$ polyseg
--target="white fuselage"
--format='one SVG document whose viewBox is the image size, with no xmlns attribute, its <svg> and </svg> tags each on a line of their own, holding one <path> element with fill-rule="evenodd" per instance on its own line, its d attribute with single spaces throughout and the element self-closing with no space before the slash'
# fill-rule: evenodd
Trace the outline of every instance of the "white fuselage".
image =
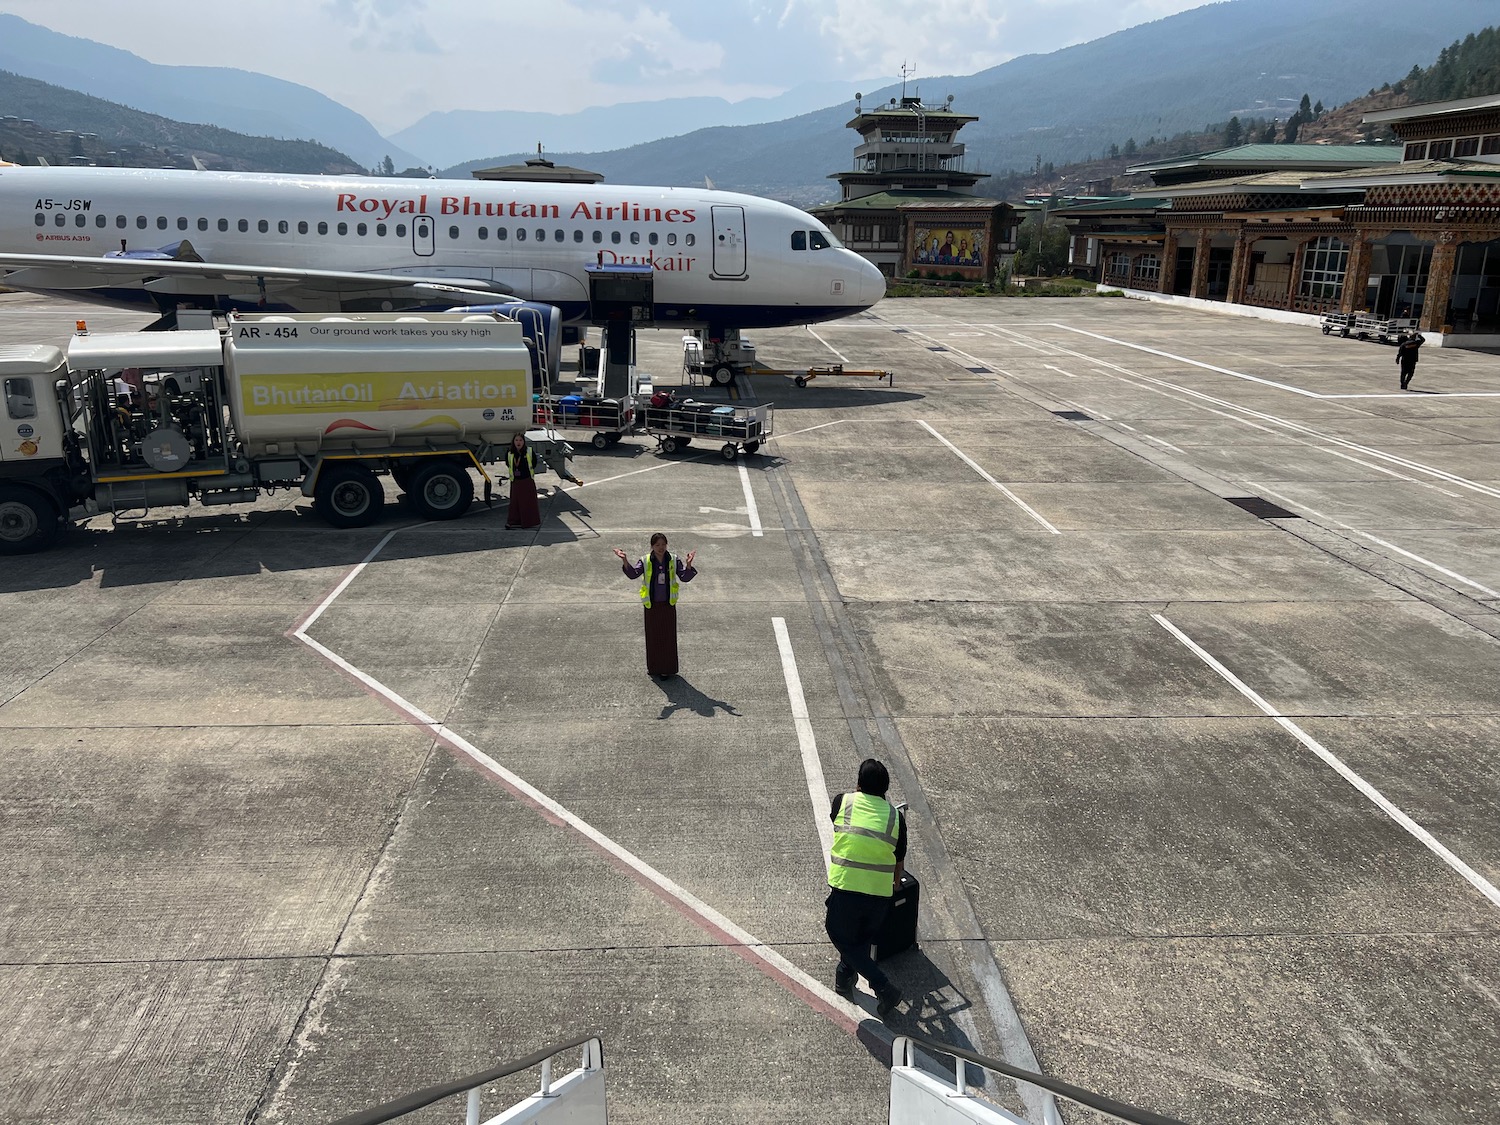
<svg viewBox="0 0 1500 1125">
<path fill-rule="evenodd" d="M 588 264 L 651 264 L 660 322 L 748 327 L 808 323 L 843 316 L 867 308 L 884 296 L 884 280 L 874 266 L 837 243 L 824 224 L 792 206 L 751 196 L 711 190 L 618 185 L 398 179 L 127 169 L 0 167 L 0 254 L 52 255 L 74 258 L 169 248 L 185 240 L 207 265 L 398 275 L 439 281 L 488 283 L 519 298 L 555 304 L 573 321 L 588 315 Z M 266 293 L 253 291 L 243 279 L 223 283 L 230 293 L 211 292 L 211 275 L 198 286 L 154 291 L 208 295 L 226 304 L 267 306 Z M 44 288 L 86 300 L 131 301 L 135 296 L 114 286 Z M 336 311 L 339 300 L 304 294 L 269 302 L 305 311 Z M 138 300 L 154 299 L 141 284 Z"/>
</svg>

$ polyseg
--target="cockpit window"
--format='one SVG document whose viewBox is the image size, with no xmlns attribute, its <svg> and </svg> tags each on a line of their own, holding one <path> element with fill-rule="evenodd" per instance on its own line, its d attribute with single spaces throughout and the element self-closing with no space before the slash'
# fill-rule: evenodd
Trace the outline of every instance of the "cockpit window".
<svg viewBox="0 0 1500 1125">
<path fill-rule="evenodd" d="M 794 251 L 805 251 L 807 248 L 807 232 L 802 230 L 792 231 L 791 238 L 791 249 Z"/>
<path fill-rule="evenodd" d="M 812 230 L 809 234 L 811 250 L 818 250 L 830 248 L 831 244 L 829 239 L 821 232 L 817 230 Z"/>
</svg>

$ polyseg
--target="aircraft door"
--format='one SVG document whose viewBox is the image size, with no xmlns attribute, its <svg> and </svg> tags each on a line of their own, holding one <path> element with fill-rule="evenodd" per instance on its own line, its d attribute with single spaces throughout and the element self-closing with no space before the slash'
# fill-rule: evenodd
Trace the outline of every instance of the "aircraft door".
<svg viewBox="0 0 1500 1125">
<path fill-rule="evenodd" d="M 716 279 L 738 279 L 746 277 L 747 269 L 745 220 L 743 206 L 714 205 L 711 209 L 714 239 L 711 276 Z"/>
<path fill-rule="evenodd" d="M 412 241 L 414 253 L 418 256 L 429 257 L 435 254 L 435 225 L 431 217 L 426 215 L 416 215 L 413 220 L 411 227 Z"/>
</svg>

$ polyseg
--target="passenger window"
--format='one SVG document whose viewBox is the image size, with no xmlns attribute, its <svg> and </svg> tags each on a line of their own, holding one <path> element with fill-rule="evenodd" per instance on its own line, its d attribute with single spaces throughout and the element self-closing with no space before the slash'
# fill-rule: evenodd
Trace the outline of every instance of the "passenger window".
<svg viewBox="0 0 1500 1125">
<path fill-rule="evenodd" d="M 35 226 L 45 226 L 46 220 L 44 213 L 38 212 L 35 216 Z"/>
<path fill-rule="evenodd" d="M 56 226 L 61 227 L 65 225 L 66 221 L 66 215 L 59 213 L 55 215 L 54 222 Z"/>
<path fill-rule="evenodd" d="M 696 242 L 696 236 L 692 233 L 687 233 L 684 237 L 684 244 L 687 246 L 694 246 Z"/>
<path fill-rule="evenodd" d="M 814 230 L 809 233 L 810 247 L 814 250 L 818 250 L 830 248 L 830 242 L 820 231 Z"/>
<path fill-rule="evenodd" d="M 217 229 L 221 232 L 227 232 L 229 228 L 229 224 L 228 220 L 224 218 L 217 219 Z"/>
<path fill-rule="evenodd" d="M 480 241 L 487 241 L 489 236 L 488 228 L 481 226 L 477 228 L 477 234 Z"/>
<path fill-rule="evenodd" d="M 284 235 L 289 233 L 290 229 L 288 221 L 283 220 L 278 222 L 278 232 Z"/>
<path fill-rule="evenodd" d="M 592 233 L 592 241 L 596 244 L 602 243 L 603 239 L 602 231 L 596 229 Z"/>
<path fill-rule="evenodd" d="M 650 245 L 657 245 L 659 241 L 659 233 L 652 231 L 647 238 Z"/>
<path fill-rule="evenodd" d="M 566 237 L 566 232 L 560 228 L 554 231 L 554 241 L 560 243 L 565 241 Z"/>
<path fill-rule="evenodd" d="M 347 223 L 341 222 L 337 224 L 336 231 L 339 236 L 346 236 L 348 233 L 348 227 Z"/>
<path fill-rule="evenodd" d="M 666 242 L 668 246 L 675 246 L 677 243 L 677 236 L 675 232 L 669 232 L 666 237 Z"/>
<path fill-rule="evenodd" d="M 367 236 L 368 232 L 368 225 L 363 222 L 357 224 L 355 229 L 358 236 L 363 237 Z"/>
<path fill-rule="evenodd" d="M 177 226 L 179 230 L 186 231 L 189 227 L 189 223 L 186 217 L 179 216 L 177 220 Z"/>
<path fill-rule="evenodd" d="M 631 231 L 629 240 L 632 245 L 638 245 L 640 242 L 640 233 L 637 231 Z"/>
<path fill-rule="evenodd" d="M 497 227 L 495 230 L 495 236 L 497 241 L 505 241 L 508 237 L 508 229 L 503 227 Z"/>
<path fill-rule="evenodd" d="M 535 231 L 536 240 L 543 243 L 546 239 L 546 230 L 539 228 Z"/>
<path fill-rule="evenodd" d="M 102 214 L 96 217 L 96 227 L 101 229 L 107 227 L 107 218 Z"/>
<path fill-rule="evenodd" d="M 249 228 L 249 221 L 241 218 L 237 223 L 237 230 L 242 233 L 248 232 Z"/>
<path fill-rule="evenodd" d="M 168 219 L 164 216 L 158 216 L 157 221 L 157 229 L 164 230 L 168 229 Z"/>
<path fill-rule="evenodd" d="M 385 237 L 387 234 L 387 227 L 385 223 L 377 223 L 375 229 L 376 237 Z"/>
<path fill-rule="evenodd" d="M 263 219 L 258 221 L 257 226 L 258 232 L 264 234 L 269 232 L 269 222 Z"/>
<path fill-rule="evenodd" d="M 205 217 L 200 217 L 197 221 L 197 228 L 201 231 L 209 231 L 209 222 Z"/>
<path fill-rule="evenodd" d="M 120 229 L 126 228 L 127 224 L 127 217 L 122 214 L 116 217 L 116 227 Z"/>
<path fill-rule="evenodd" d="M 791 249 L 794 251 L 805 251 L 807 247 L 806 242 L 806 231 L 798 230 L 791 233 Z"/>
<path fill-rule="evenodd" d="M 611 232 L 611 244 L 619 244 L 622 240 L 621 232 L 617 230 Z"/>
<path fill-rule="evenodd" d="M 573 232 L 573 241 L 576 243 L 582 243 L 584 240 L 584 235 L 581 229 L 575 229 Z"/>
<path fill-rule="evenodd" d="M 81 213 L 75 217 L 75 225 L 78 227 L 84 227 L 87 223 L 87 217 Z"/>
<path fill-rule="evenodd" d="M 144 230 L 148 228 L 148 221 L 146 217 L 142 215 L 138 215 L 136 221 L 137 229 Z"/>
<path fill-rule="evenodd" d="M 309 224 L 305 221 L 299 221 L 298 226 L 298 233 L 301 235 L 305 235 L 309 233 Z"/>
<path fill-rule="evenodd" d="M 460 234 L 458 226 L 454 225 L 449 227 L 449 236 L 450 240 L 457 240 Z"/>
<path fill-rule="evenodd" d="M 406 234 L 406 224 L 398 224 L 395 229 L 395 234 L 397 238 L 405 238 Z"/>
<path fill-rule="evenodd" d="M 31 378 L 17 378 L 4 379 L 4 392 L 7 410 L 10 418 L 15 420 L 35 418 L 37 414 L 36 402 Z"/>
<path fill-rule="evenodd" d="M 525 228 L 517 228 L 516 239 L 518 241 L 525 241 L 527 237 L 527 233 Z"/>
<path fill-rule="evenodd" d="M 317 233 L 320 235 L 325 236 L 329 233 L 329 228 L 327 222 L 319 222 L 317 226 Z"/>
</svg>

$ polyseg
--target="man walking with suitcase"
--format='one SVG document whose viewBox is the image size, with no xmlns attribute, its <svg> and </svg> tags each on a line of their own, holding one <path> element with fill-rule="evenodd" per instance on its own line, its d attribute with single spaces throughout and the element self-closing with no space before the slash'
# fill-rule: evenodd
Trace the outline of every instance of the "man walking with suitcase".
<svg viewBox="0 0 1500 1125">
<path fill-rule="evenodd" d="M 860 763 L 856 793 L 842 793 L 834 799 L 831 811 L 834 830 L 828 873 L 829 891 L 825 929 L 841 957 L 835 973 L 835 992 L 851 1000 L 858 976 L 865 976 L 877 998 L 876 1015 L 883 1019 L 899 1004 L 903 996 L 874 961 L 870 948 L 884 923 L 895 887 L 899 884 L 908 842 L 904 816 L 885 799 L 889 788 L 889 772 L 881 762 L 872 758 Z"/>
</svg>

